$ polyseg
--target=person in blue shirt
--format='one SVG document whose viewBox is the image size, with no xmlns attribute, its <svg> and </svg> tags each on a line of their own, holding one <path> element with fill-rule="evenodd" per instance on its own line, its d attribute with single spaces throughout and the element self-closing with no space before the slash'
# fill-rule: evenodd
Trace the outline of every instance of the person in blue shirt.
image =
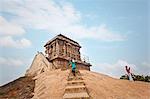
<svg viewBox="0 0 150 99">
<path fill-rule="evenodd" d="M 73 60 L 68 63 L 71 64 L 72 72 L 75 77 L 76 64 L 74 59 L 71 59 Z"/>
</svg>

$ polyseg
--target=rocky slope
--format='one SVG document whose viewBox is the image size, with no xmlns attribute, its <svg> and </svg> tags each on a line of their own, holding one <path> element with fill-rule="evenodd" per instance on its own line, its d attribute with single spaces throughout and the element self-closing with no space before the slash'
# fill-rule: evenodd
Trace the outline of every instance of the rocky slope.
<svg viewBox="0 0 150 99">
<path fill-rule="evenodd" d="M 35 84 L 35 81 L 31 78 L 33 77 L 21 77 L 5 85 L 0 87 L 0 99 L 29 99 L 33 97 L 33 93 Z"/>
<path fill-rule="evenodd" d="M 63 95 L 64 97 L 65 89 L 67 84 L 67 80 L 69 75 L 70 70 L 62 71 L 59 69 L 56 70 L 48 71 L 42 73 L 34 78 L 34 80 L 30 77 L 23 77 L 16 80 L 12 82 L 1 87 L 0 88 L 0 99 L 30 99 L 31 97 L 34 99 L 40 98 L 41 99 L 62 99 Z M 93 99 L 150 99 L 150 83 L 143 82 L 137 81 L 132 81 L 116 79 L 110 77 L 99 73 L 84 70 L 80 70 L 80 72 L 88 92 L 89 96 Z M 33 94 L 33 90 L 34 88 L 34 92 Z M 35 79 L 35 83 L 34 81 Z"/>
</svg>

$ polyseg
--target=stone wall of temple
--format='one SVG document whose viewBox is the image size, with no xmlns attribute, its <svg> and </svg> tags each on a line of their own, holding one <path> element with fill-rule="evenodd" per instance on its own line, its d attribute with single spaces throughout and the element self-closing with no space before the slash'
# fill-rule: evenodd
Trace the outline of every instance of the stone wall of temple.
<svg viewBox="0 0 150 99">
<path fill-rule="evenodd" d="M 47 54 L 48 58 L 48 60 L 52 63 L 58 68 L 66 69 L 69 68 L 68 65 L 69 61 L 72 59 L 76 60 L 78 65 L 78 68 L 83 69 L 90 70 L 90 66 L 92 65 L 85 63 L 82 62 L 80 54 L 80 50 L 81 46 L 76 42 L 62 35 L 59 35 L 57 36 L 51 40 L 47 42 L 45 46 L 44 46 L 46 49 L 45 53 Z"/>
<path fill-rule="evenodd" d="M 72 58 L 76 60 L 81 60 L 80 55 L 80 47 L 72 44 L 66 41 L 60 40 L 58 40 L 58 39 L 54 41 L 46 46 L 46 50 L 45 53 L 49 55 L 48 56 L 49 60 L 51 60 L 57 57 L 62 56 L 66 58 L 68 58 L 72 59 Z"/>
<path fill-rule="evenodd" d="M 78 69 L 89 70 L 90 72 L 90 64 L 87 64 L 77 63 L 77 67 Z"/>
</svg>

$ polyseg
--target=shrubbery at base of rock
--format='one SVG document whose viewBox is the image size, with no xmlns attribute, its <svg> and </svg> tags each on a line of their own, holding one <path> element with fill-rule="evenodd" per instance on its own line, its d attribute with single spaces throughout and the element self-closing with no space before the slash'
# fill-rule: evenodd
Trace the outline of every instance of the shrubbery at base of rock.
<svg viewBox="0 0 150 99">
<path fill-rule="evenodd" d="M 135 81 L 139 81 L 150 82 L 150 76 L 146 75 L 148 76 L 138 75 L 132 74 L 132 76 L 134 80 Z M 119 78 L 122 79 L 129 80 L 129 79 L 128 75 L 123 75 Z"/>
</svg>

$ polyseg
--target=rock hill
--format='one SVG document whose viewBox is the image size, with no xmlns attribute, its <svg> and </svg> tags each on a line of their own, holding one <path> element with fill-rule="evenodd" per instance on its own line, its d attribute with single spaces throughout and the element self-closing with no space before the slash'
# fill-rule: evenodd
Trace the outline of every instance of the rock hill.
<svg viewBox="0 0 150 99">
<path fill-rule="evenodd" d="M 29 98 L 36 99 L 87 99 L 150 99 L 150 83 L 143 82 L 137 81 L 131 81 L 125 80 L 115 79 L 106 75 L 86 70 L 81 70 L 77 71 L 75 78 L 70 71 L 69 69 L 67 70 L 56 69 L 55 67 L 51 68 L 47 66 L 51 66 L 43 55 L 42 53 L 38 53 L 34 59 L 30 69 L 27 71 L 26 76 L 18 79 L 5 85 L 0 87 L 0 99 L 31 99 Z M 35 77 L 31 77 L 32 74 Z"/>
<path fill-rule="evenodd" d="M 150 99 L 150 84 L 148 83 L 138 81 L 134 82 L 129 81 L 127 80 L 123 80 L 115 79 L 105 75 L 89 71 L 83 70 L 80 71 L 84 82 L 87 89 L 88 94 L 90 95 L 91 99 Z M 61 71 L 60 69 L 58 70 L 57 70 L 46 72 L 38 76 L 39 83 L 40 83 L 41 80 L 41 84 L 39 84 L 37 83 L 36 87 L 34 89 L 34 95 L 36 95 L 32 97 L 35 99 L 39 99 L 36 97 L 39 95 L 39 89 L 41 93 L 42 92 L 40 96 L 42 97 L 40 99 L 62 99 L 63 95 L 64 97 L 65 88 L 67 84 L 67 82 L 68 76 L 70 71 Z M 32 86 L 34 86 L 33 82 L 29 82 L 32 80 L 26 81 L 22 81 L 22 83 L 20 83 L 20 79 L 24 80 L 27 78 L 22 78 L 15 80 L 15 81 L 1 87 L 0 88 L 0 99 L 10 99 L 15 99 L 13 98 L 20 99 L 27 99 L 33 96 L 32 95 L 33 90 Z"/>
</svg>

